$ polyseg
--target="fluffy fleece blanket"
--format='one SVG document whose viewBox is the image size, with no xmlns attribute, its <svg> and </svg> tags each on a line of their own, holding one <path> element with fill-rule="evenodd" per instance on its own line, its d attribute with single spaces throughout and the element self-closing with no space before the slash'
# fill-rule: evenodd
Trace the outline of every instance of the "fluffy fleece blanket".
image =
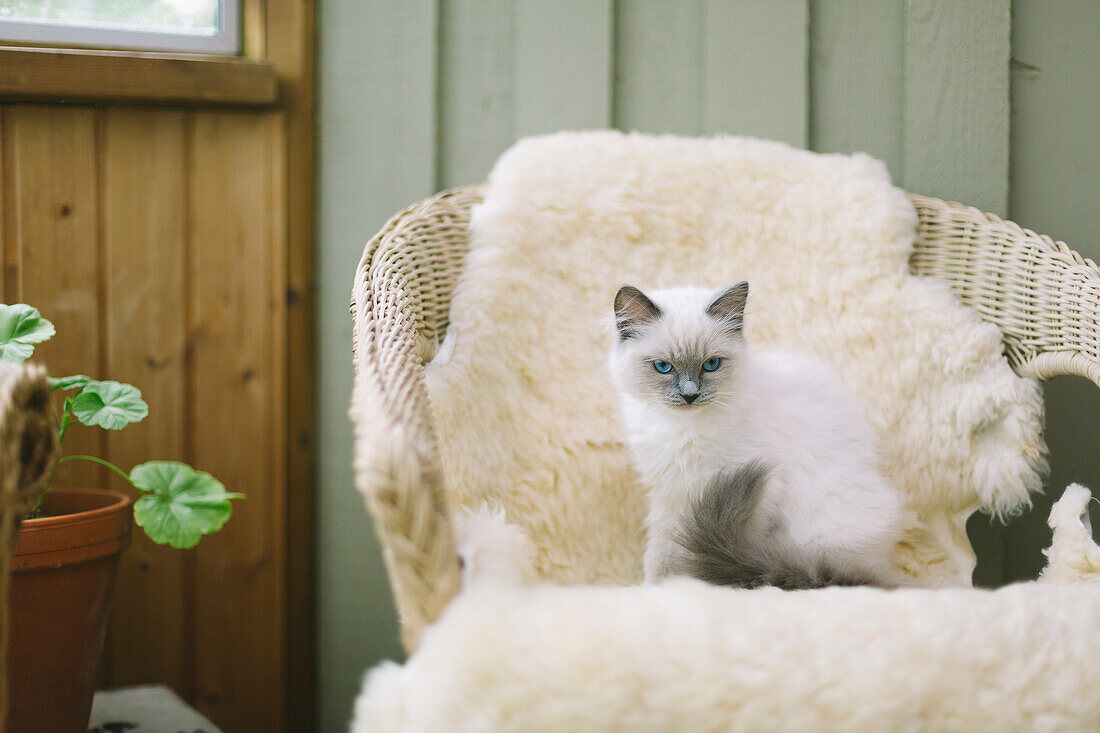
<svg viewBox="0 0 1100 733">
<path fill-rule="evenodd" d="M 404 666 L 387 662 L 369 673 L 356 707 L 352 733 L 444 731 L 919 731 L 1095 731 L 1100 720 L 1100 637 L 1094 630 L 1100 607 L 1099 551 L 1080 521 L 1091 495 L 1080 486 L 1071 486 L 1051 513 L 1054 541 L 1045 578 L 1093 581 L 1024 583 L 999 590 L 829 588 L 815 591 L 733 590 L 686 579 L 629 588 L 504 585 L 488 582 L 470 584 L 423 636 L 418 651 Z"/>
<path fill-rule="evenodd" d="M 646 288 L 692 284 L 719 288 L 746 277 L 753 284 L 746 324 L 750 343 L 805 350 L 832 364 L 861 402 L 879 436 L 886 473 L 921 519 L 897 553 L 899 565 L 928 585 L 969 584 L 974 558 L 964 530 L 965 517 L 980 507 L 1005 516 L 1026 505 L 1044 467 L 1041 400 L 1037 383 L 1016 377 L 1003 359 L 1000 332 L 955 301 L 945 285 L 910 275 L 906 266 L 915 234 L 916 214 L 904 192 L 892 186 L 883 164 L 867 156 L 818 155 L 770 142 L 737 138 L 693 139 L 591 131 L 523 140 L 503 156 L 492 173 L 485 201 L 474 213 L 468 263 L 454 295 L 447 340 L 426 371 L 449 495 L 454 506 L 498 505 L 529 533 L 537 549 L 536 565 L 541 577 L 566 582 L 630 583 L 640 580 L 645 500 L 629 465 L 605 359 L 611 334 L 603 327 L 616 289 L 625 282 Z"/>
</svg>

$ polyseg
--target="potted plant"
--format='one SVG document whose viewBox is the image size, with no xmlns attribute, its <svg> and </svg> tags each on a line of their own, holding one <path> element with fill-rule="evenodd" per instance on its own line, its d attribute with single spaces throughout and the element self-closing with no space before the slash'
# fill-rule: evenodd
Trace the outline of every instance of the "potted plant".
<svg viewBox="0 0 1100 733">
<path fill-rule="evenodd" d="M 8 677 L 11 691 L 7 731 L 86 731 L 94 687 L 94 675 L 102 650 L 119 556 L 129 543 L 132 517 L 153 541 L 182 549 L 194 546 L 203 535 L 218 531 L 232 515 L 231 499 L 239 498 L 211 475 L 176 461 L 147 461 L 127 471 L 102 458 L 89 455 L 64 455 L 59 450 L 56 464 L 77 460 L 91 462 L 110 469 L 137 491 L 137 500 L 116 491 L 46 488 L 20 527 L 12 560 L 9 592 L 10 632 Z M 76 424 L 115 430 L 145 419 L 149 408 L 133 385 L 76 375 L 48 380 L 53 391 L 65 394 L 60 413 L 55 413 L 58 446 Z M 35 345 L 51 338 L 56 329 L 29 304 L 0 305 L 0 362 L 21 363 L 32 355 Z"/>
</svg>

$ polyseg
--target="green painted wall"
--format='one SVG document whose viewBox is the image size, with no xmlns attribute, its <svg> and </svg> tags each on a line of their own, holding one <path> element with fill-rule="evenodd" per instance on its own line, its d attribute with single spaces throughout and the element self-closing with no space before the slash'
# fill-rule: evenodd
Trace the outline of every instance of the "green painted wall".
<svg viewBox="0 0 1100 733">
<path fill-rule="evenodd" d="M 1100 3 L 1089 0 L 1016 0 L 1013 4 L 1011 114 L 1010 218 L 1023 226 L 1064 241 L 1089 258 L 1100 262 L 1100 31 Z M 1085 379 L 1062 377 L 1047 384 L 1046 392 L 1048 441 L 1052 468 L 1047 495 L 1036 499 L 1034 510 L 1005 529 L 1004 582 L 1033 577 L 1045 562 L 1038 548 L 1049 546 L 1050 533 L 1046 520 L 1052 497 L 1056 498 L 1068 482 L 1078 481 L 1100 493 L 1100 392 Z M 1095 502 L 1090 506 L 1094 527 L 1100 527 L 1100 507 Z"/>
<path fill-rule="evenodd" d="M 319 731 L 344 731 L 363 671 L 375 661 L 400 654 L 397 628 L 380 557 L 362 502 L 353 487 L 351 470 L 352 440 L 347 414 L 352 377 L 351 326 L 348 307 L 354 270 L 366 241 L 393 211 L 430 194 L 435 187 L 433 164 L 435 133 L 431 91 L 435 89 L 434 2 L 341 0 L 319 4 L 318 221 L 317 281 L 318 317 L 318 422 L 317 601 Z"/>
<path fill-rule="evenodd" d="M 1015 218 L 1028 227 L 1063 238 L 1095 258 L 1100 254 L 1100 137 L 1100 43 L 1100 5 L 1080 0 L 567 0 L 333 0 L 320 4 L 319 223 L 319 447 L 318 584 L 320 731 L 343 730 L 365 667 L 400 653 L 381 561 L 350 473 L 351 438 L 346 414 L 351 381 L 349 295 L 353 270 L 366 240 L 400 207 L 444 188 L 483 180 L 498 155 L 520 136 L 567 128 L 613 127 L 651 132 L 753 134 L 829 152 L 866 151 L 886 161 L 896 181 L 910 190 L 962 201 Z M 1049 433 L 1057 492 L 1071 478 L 1100 488 L 1100 454 L 1090 446 L 1100 419 L 1100 393 L 1081 384 L 1056 382 L 1049 388 Z M 1004 529 L 976 518 L 971 524 L 980 557 L 978 580 L 987 585 L 1034 574 L 1041 561 L 1047 503 L 1037 502 L 1036 511 Z"/>
</svg>

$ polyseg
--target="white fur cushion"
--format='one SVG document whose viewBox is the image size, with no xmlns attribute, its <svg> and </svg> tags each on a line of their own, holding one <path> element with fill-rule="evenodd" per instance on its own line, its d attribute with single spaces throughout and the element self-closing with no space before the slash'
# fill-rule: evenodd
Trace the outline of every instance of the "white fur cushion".
<svg viewBox="0 0 1100 733">
<path fill-rule="evenodd" d="M 1100 716 L 1100 636 L 1094 629 L 1100 609 L 1100 550 L 1086 534 L 1080 519 L 1091 497 L 1087 489 L 1072 485 L 1051 513 L 1054 540 L 1044 580 L 1066 578 L 1092 582 L 1019 584 L 996 591 L 841 588 L 794 592 L 721 588 L 686 579 L 630 588 L 534 586 L 476 583 L 467 588 L 424 635 L 419 650 L 404 666 L 386 663 L 369 672 L 356 707 L 352 733 L 460 731 L 864 731 L 1094 731 Z"/>
<path fill-rule="evenodd" d="M 535 541 L 539 574 L 554 581 L 628 583 L 640 579 L 645 500 L 628 463 L 605 357 L 610 335 L 602 326 L 616 289 L 625 282 L 646 288 L 689 284 L 720 287 L 747 277 L 753 285 L 746 325 L 750 342 L 808 350 L 830 363 L 862 401 L 867 417 L 880 436 L 886 472 L 923 522 L 899 549 L 905 569 L 929 585 L 968 584 L 974 558 L 963 529 L 967 515 L 979 506 L 1007 515 L 1026 504 L 1044 469 L 1040 393 L 1035 382 L 1015 376 L 1003 358 L 999 331 L 956 302 L 944 284 L 908 275 L 907 262 L 915 232 L 915 213 L 904 192 L 892 186 L 883 164 L 866 156 L 819 155 L 764 141 L 736 138 L 694 139 L 592 131 L 523 140 L 501 158 L 491 176 L 486 199 L 474 213 L 470 256 L 453 298 L 448 342 L 428 368 L 427 377 L 450 499 L 456 505 L 477 506 L 483 499 L 503 508 Z"/>
</svg>

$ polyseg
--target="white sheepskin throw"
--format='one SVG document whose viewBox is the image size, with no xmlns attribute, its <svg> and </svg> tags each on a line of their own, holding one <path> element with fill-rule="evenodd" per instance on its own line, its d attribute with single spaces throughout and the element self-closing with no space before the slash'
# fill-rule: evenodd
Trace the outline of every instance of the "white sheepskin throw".
<svg viewBox="0 0 1100 733">
<path fill-rule="evenodd" d="M 468 264 L 454 294 L 448 338 L 426 372 L 450 501 L 457 506 L 497 505 L 529 533 L 537 548 L 536 566 L 541 577 L 566 582 L 632 583 L 641 579 L 645 499 L 629 464 L 605 359 L 611 335 L 604 327 L 614 293 L 625 282 L 645 289 L 683 285 L 721 287 L 747 277 L 752 287 L 746 326 L 750 343 L 805 350 L 829 362 L 860 400 L 880 439 L 886 473 L 920 518 L 920 525 L 899 548 L 898 564 L 927 585 L 969 584 L 974 558 L 963 527 L 967 516 L 979 507 L 1007 516 L 1025 505 L 1044 468 L 1041 399 L 1037 383 L 1015 376 L 1003 358 L 1000 332 L 955 301 L 945 285 L 908 274 L 907 262 L 915 234 L 916 214 L 904 192 L 892 186 L 883 164 L 865 155 L 820 155 L 760 140 L 736 138 L 692 139 L 590 131 L 523 140 L 504 155 L 493 170 L 484 203 L 474 211 Z M 708 596 L 712 591 L 687 584 L 684 592 Z M 606 604 L 627 603 L 628 596 L 608 594 Z M 724 600 L 739 614 L 741 599 Z"/>
<path fill-rule="evenodd" d="M 1089 503 L 1092 499 L 1091 492 L 1079 484 L 1070 484 L 1052 508 L 1049 523 L 1053 531 L 1053 539 L 1051 547 L 1043 552 L 1048 557 L 1048 564 L 1041 576 L 1043 580 L 1068 582 L 1100 579 L 1100 547 L 1094 543 L 1088 511 Z M 523 567 L 524 558 L 521 554 L 517 562 Z M 497 546 L 503 548 L 498 541 Z"/>
<path fill-rule="evenodd" d="M 864 731 L 1093 731 L 1100 718 L 1100 634 L 1095 633 L 1100 594 L 1091 584 L 1015 586 L 993 592 L 968 589 L 912 590 L 888 594 L 869 589 L 832 589 L 794 594 L 778 590 L 734 591 L 682 578 L 651 587 L 543 586 L 520 593 L 486 591 L 457 598 L 440 622 L 423 635 L 419 652 L 402 667 L 388 662 L 371 673 L 356 708 L 355 733 L 456 731 Z"/>
<path fill-rule="evenodd" d="M 890 594 L 868 589 L 834 589 L 796 594 L 777 590 L 733 591 L 682 578 L 652 587 L 540 587 L 521 593 L 487 592 L 461 597 L 423 638 L 420 650 L 404 667 L 388 663 L 374 670 L 357 705 L 355 733 L 442 731 L 962 731 L 1093 731 L 1100 718 L 1100 634 L 1095 633 L 1100 594 L 1091 584 L 1015 586 L 993 592 L 968 589 L 912 590 Z"/>
<path fill-rule="evenodd" d="M 1088 582 L 1026 582 L 999 590 L 830 588 L 810 591 L 734 590 L 685 579 L 625 588 L 475 583 L 466 588 L 423 636 L 418 650 L 403 666 L 388 662 L 369 672 L 355 710 L 352 733 L 596 731 L 1094 731 L 1100 723 L 1100 635 L 1094 632 L 1100 608 L 1100 576 L 1094 559 L 1100 551 L 1085 531 L 1080 517 L 1091 495 L 1081 487 L 1071 487 L 1051 513 L 1054 540 L 1043 581 L 1066 577 Z"/>
</svg>

